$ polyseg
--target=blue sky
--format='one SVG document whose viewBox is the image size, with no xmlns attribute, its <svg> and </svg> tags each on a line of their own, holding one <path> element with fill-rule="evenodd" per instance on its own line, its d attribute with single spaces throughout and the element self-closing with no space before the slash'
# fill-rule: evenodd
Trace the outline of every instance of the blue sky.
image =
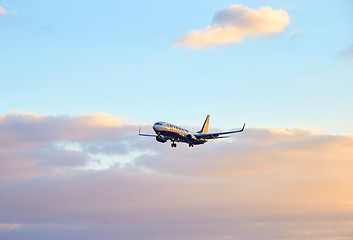
<svg viewBox="0 0 353 240">
<path fill-rule="evenodd" d="M 0 5 L 7 10 L 7 14 L 0 17 L 0 63 L 1 67 L 0 76 L 1 85 L 0 112 L 5 113 L 13 109 L 50 115 L 95 113 L 102 112 L 125 117 L 136 123 L 146 124 L 161 120 L 187 125 L 200 125 L 207 114 L 211 114 L 211 126 L 226 129 L 240 126 L 245 121 L 250 126 L 275 126 L 289 128 L 300 126 L 322 128 L 324 132 L 339 134 L 353 133 L 353 98 L 351 94 L 353 87 L 352 56 L 340 57 L 340 52 L 351 49 L 353 41 L 351 1 L 248 1 L 240 2 L 218 1 L 67 1 L 0 1 Z M 239 4 L 256 9 L 262 6 L 269 6 L 274 9 L 281 8 L 289 14 L 290 23 L 282 33 L 254 38 L 249 37 L 240 42 L 208 49 L 194 50 L 172 46 L 175 40 L 191 30 L 203 29 L 210 24 L 216 12 L 226 8 L 232 4 Z"/>
</svg>

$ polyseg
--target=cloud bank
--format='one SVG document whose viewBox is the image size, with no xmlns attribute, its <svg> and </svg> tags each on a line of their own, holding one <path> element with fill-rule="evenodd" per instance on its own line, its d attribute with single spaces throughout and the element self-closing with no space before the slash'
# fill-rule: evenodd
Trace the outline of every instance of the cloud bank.
<svg viewBox="0 0 353 240">
<path fill-rule="evenodd" d="M 294 129 L 268 128 L 249 128 L 241 134 L 233 136 L 227 141 L 213 141 L 205 145 L 192 148 L 179 144 L 175 150 L 167 144 L 159 144 L 152 138 L 142 138 L 137 135 L 138 126 L 124 123 L 123 118 L 101 113 L 75 116 L 49 116 L 12 112 L 0 116 L 0 239 L 101 239 L 250 239 L 350 239 L 353 234 L 353 135 L 338 135 L 316 134 L 303 127 Z M 116 164 L 98 171 L 87 167 L 97 155 L 105 159 L 116 158 Z M 118 161 L 127 157 L 130 161 Z"/>
<path fill-rule="evenodd" d="M 289 23 L 289 16 L 287 12 L 281 9 L 275 10 L 269 7 L 261 7 L 258 9 L 253 9 L 240 5 L 231 5 L 231 6 L 215 14 L 212 24 L 203 30 L 197 30 L 188 32 L 185 36 L 175 41 L 174 46 L 178 47 L 183 46 L 196 49 L 201 48 L 213 47 L 242 41 L 245 37 L 257 37 L 257 36 L 273 34 L 283 32 L 285 28 Z"/>
</svg>

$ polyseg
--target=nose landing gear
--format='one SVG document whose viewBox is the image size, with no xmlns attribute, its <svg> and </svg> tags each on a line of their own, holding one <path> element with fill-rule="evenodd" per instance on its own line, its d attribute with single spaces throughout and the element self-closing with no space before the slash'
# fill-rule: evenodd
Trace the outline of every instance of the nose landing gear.
<svg viewBox="0 0 353 240">
<path fill-rule="evenodd" d="M 194 143 L 189 143 L 189 147 L 194 147 Z"/>
<path fill-rule="evenodd" d="M 172 148 L 177 146 L 177 144 L 173 142 L 171 145 Z"/>
</svg>

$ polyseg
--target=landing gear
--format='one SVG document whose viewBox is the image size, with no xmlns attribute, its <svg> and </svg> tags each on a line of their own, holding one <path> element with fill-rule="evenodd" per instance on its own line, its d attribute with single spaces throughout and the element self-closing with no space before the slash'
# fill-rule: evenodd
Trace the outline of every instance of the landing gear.
<svg viewBox="0 0 353 240">
<path fill-rule="evenodd" d="M 171 145 L 172 148 L 177 146 L 177 144 L 173 142 Z"/>
<path fill-rule="evenodd" d="M 194 147 L 194 143 L 189 143 L 189 147 Z"/>
</svg>

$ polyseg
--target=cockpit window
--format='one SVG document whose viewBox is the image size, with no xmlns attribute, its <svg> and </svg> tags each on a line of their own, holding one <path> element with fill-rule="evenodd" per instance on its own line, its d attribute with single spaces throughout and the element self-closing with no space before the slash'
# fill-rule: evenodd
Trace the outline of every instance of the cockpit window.
<svg viewBox="0 0 353 240">
<path fill-rule="evenodd" d="M 155 123 L 155 125 L 163 125 L 160 123 Z"/>
</svg>

